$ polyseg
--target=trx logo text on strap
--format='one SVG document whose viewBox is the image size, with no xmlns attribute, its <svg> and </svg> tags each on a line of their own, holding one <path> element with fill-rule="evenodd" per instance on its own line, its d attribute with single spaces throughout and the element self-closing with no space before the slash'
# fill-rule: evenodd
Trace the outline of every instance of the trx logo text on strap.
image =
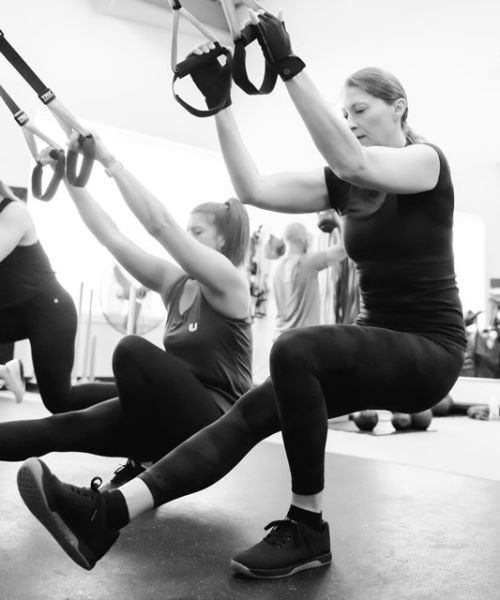
<svg viewBox="0 0 500 600">
<path fill-rule="evenodd" d="M 194 332 L 196 331 L 198 327 L 198 323 L 196 322 L 194 323 L 190 323 L 188 326 L 189 333 L 190 332 Z"/>
<path fill-rule="evenodd" d="M 41 99 L 43 103 L 47 104 L 56 97 L 53 91 L 49 89 L 44 93 L 40 95 L 40 99 Z"/>
<path fill-rule="evenodd" d="M 25 112 L 24 111 L 20 111 L 14 115 L 14 117 L 18 124 L 22 126 L 23 125 L 29 121 L 29 119 Z"/>
</svg>

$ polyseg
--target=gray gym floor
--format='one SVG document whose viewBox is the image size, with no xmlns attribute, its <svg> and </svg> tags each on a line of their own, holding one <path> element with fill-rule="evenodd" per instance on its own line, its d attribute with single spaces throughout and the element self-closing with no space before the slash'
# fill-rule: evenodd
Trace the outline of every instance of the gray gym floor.
<svg viewBox="0 0 500 600">
<path fill-rule="evenodd" d="M 268 521 L 284 516 L 288 501 L 289 477 L 282 445 L 266 441 L 253 450 L 232 473 L 212 488 L 149 513 L 128 527 L 106 557 L 90 572 L 83 571 L 69 559 L 21 503 L 15 482 L 18 463 L 0 463 L 0 549 L 0 599 L 5 600 L 121 599 L 126 600 L 236 600 L 240 599 L 369 600 L 441 600 L 445 596 L 454 600 L 497 600 L 500 587 L 498 556 L 500 552 L 500 481 L 405 464 L 328 452 L 325 515 L 331 525 L 334 562 L 330 568 L 306 572 L 286 580 L 262 582 L 234 577 L 228 566 L 232 555 L 259 540 Z M 109 475 L 120 461 L 78 454 L 53 454 L 44 459 L 61 478 L 86 486 L 93 475 Z M 30 399 L 17 406 L 6 395 L 0 398 L 0 419 L 31 418 L 46 414 L 42 405 Z M 391 437 L 398 444 L 430 442 L 439 432 Z M 343 433 L 351 439 L 367 439 L 355 434 Z M 384 438 L 371 437 L 372 444 Z"/>
</svg>

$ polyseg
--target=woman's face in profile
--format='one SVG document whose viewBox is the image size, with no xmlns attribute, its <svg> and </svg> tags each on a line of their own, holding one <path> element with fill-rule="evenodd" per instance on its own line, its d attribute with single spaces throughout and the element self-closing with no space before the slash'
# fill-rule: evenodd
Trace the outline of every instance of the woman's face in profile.
<svg viewBox="0 0 500 600">
<path fill-rule="evenodd" d="M 388 145 L 394 134 L 395 127 L 400 127 L 401 117 L 396 107 L 396 103 L 390 104 L 381 99 L 371 95 L 354 86 L 347 86 L 343 91 L 343 113 L 352 132 L 363 146 L 383 146 Z"/>
<path fill-rule="evenodd" d="M 223 247 L 224 239 L 218 232 L 211 215 L 201 212 L 192 212 L 189 217 L 187 227 L 187 232 L 204 245 L 218 251 Z"/>
</svg>

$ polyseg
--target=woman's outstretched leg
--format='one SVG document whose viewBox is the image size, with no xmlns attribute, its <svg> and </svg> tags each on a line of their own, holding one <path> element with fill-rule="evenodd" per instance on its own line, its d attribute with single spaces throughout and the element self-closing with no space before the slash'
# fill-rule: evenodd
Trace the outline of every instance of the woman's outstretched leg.
<svg viewBox="0 0 500 600">
<path fill-rule="evenodd" d="M 138 514 L 147 509 L 202 489 L 214 483 L 227 473 L 261 440 L 280 429 L 272 384 L 268 381 L 247 393 L 222 417 L 184 442 L 140 476 L 119 489 L 103 493 L 74 487 L 59 481 L 42 461 L 32 458 L 24 463 L 18 472 L 18 485 L 21 496 L 30 510 L 50 532 L 72 559 L 84 568 L 89 569 L 106 553 L 119 535 L 119 530 Z"/>
<path fill-rule="evenodd" d="M 16 461 L 23 460 L 31 456 L 42 456 L 50 452 L 85 452 L 105 456 L 124 456 L 137 451 L 144 460 L 152 459 L 151 448 L 138 445 L 139 438 L 131 425 L 124 416 L 118 399 L 111 399 L 84 410 L 70 412 L 32 420 L 22 420 L 0 423 L 0 461 Z"/>
</svg>

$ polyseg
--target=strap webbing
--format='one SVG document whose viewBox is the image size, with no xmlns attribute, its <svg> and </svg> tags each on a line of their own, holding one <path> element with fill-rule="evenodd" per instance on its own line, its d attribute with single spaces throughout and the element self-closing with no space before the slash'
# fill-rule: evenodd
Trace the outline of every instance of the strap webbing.
<svg viewBox="0 0 500 600">
<path fill-rule="evenodd" d="M 31 68 L 10 44 L 6 39 L 3 33 L 0 30 L 0 51 L 37 94 L 44 104 L 48 104 L 55 98 L 55 94 L 46 86 Z"/>
<path fill-rule="evenodd" d="M 257 26 L 253 24 L 249 24 L 240 32 L 240 36 L 235 40 L 234 45 L 233 72 L 232 71 L 233 81 L 244 91 L 250 95 L 264 95 L 272 92 L 276 84 L 278 75 L 266 62 L 264 76 L 260 88 L 257 88 L 249 79 L 246 67 L 246 47 L 255 40 L 258 39 L 259 32 Z"/>
</svg>

